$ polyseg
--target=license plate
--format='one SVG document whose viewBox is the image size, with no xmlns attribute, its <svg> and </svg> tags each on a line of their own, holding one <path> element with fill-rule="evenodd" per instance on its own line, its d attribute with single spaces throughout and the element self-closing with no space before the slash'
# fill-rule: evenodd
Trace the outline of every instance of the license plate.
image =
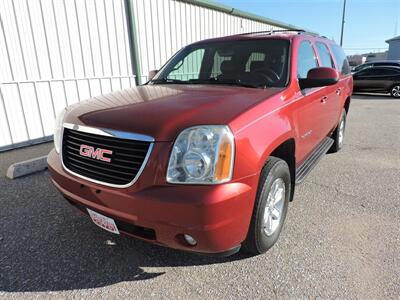
<svg viewBox="0 0 400 300">
<path fill-rule="evenodd" d="M 105 216 L 89 209 L 87 209 L 88 212 L 92 220 L 95 224 L 103 229 L 113 233 L 115 234 L 119 234 L 119 231 L 113 219 Z"/>
</svg>

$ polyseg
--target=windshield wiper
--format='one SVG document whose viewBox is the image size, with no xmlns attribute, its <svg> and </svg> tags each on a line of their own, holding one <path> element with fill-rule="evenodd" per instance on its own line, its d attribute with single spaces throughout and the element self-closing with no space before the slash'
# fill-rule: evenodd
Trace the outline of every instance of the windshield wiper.
<svg viewBox="0 0 400 300">
<path fill-rule="evenodd" d="M 257 84 L 253 84 L 247 83 L 237 79 L 227 80 L 220 80 L 215 78 L 212 78 L 208 79 L 194 79 L 189 81 L 189 83 L 194 84 L 215 84 L 228 85 L 232 85 L 244 87 L 253 88 L 264 88 L 265 86 L 266 85 Z"/>
<path fill-rule="evenodd" d="M 264 88 L 265 86 L 266 85 L 256 84 L 252 84 L 244 82 L 240 80 L 217 80 L 216 83 L 219 84 L 233 85 L 242 87 L 255 88 Z"/>
<path fill-rule="evenodd" d="M 149 81 L 153 84 L 211 84 L 230 85 L 251 88 L 265 88 L 266 86 L 262 84 L 252 84 L 244 82 L 238 79 L 220 80 L 215 78 L 203 79 L 191 79 L 186 81 L 184 80 L 173 79 L 167 78 L 161 78 Z"/>
<path fill-rule="evenodd" d="M 164 78 L 158 78 L 160 79 L 151 80 L 150 82 L 153 84 L 184 84 L 188 83 L 188 81 L 184 81 L 176 79 Z"/>
</svg>

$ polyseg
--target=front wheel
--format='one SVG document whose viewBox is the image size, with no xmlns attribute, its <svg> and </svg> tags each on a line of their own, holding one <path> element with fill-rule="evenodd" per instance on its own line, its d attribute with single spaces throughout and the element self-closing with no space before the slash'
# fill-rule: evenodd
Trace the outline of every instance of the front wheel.
<svg viewBox="0 0 400 300">
<path fill-rule="evenodd" d="M 397 84 L 392 87 L 390 92 L 392 97 L 396 98 L 400 98 L 400 84 Z"/>
<path fill-rule="evenodd" d="M 260 179 L 251 222 L 247 237 L 243 244 L 244 250 L 255 255 L 264 253 L 276 243 L 281 232 L 286 215 L 290 198 L 291 186 L 291 181 L 289 168 L 286 162 L 275 157 L 270 157 L 268 161 L 261 172 Z"/>
</svg>

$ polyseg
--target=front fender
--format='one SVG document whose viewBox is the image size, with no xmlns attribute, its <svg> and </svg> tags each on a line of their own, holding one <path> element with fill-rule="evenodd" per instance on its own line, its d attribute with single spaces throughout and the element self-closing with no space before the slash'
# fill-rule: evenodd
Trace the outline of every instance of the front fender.
<svg viewBox="0 0 400 300">
<path fill-rule="evenodd" d="M 294 138 L 294 133 L 293 124 L 283 110 L 279 110 L 275 112 L 267 115 L 250 124 L 235 134 L 236 151 L 234 177 L 237 179 L 244 177 L 253 175 L 260 172 L 271 153 L 281 144 L 290 139 Z"/>
</svg>

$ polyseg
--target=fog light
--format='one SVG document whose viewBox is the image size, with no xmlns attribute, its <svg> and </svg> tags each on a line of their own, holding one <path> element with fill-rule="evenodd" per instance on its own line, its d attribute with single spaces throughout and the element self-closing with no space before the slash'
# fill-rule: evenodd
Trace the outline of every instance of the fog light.
<svg viewBox="0 0 400 300">
<path fill-rule="evenodd" d="M 185 240 L 190 246 L 194 246 L 197 245 L 197 242 L 192 236 L 185 234 L 183 235 Z"/>
</svg>

